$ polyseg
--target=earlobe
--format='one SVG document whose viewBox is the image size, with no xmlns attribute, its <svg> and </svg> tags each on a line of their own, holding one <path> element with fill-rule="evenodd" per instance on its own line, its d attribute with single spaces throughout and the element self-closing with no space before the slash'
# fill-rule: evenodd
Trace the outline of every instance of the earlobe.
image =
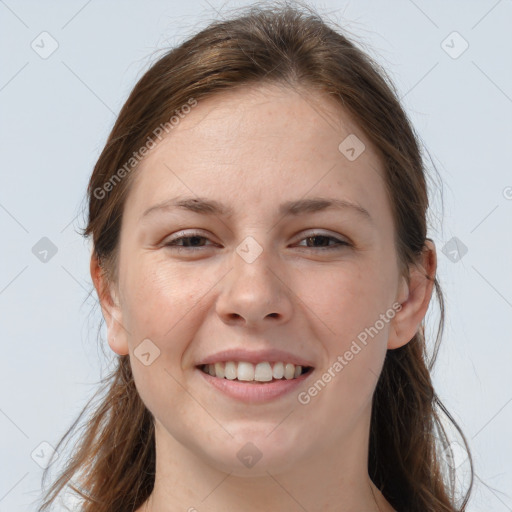
<svg viewBox="0 0 512 512">
<path fill-rule="evenodd" d="M 110 347 L 113 351 L 119 355 L 125 355 L 129 354 L 129 350 L 127 345 L 123 337 L 123 341 L 121 341 L 117 340 L 115 336 L 110 337 L 109 335 L 108 339 L 108 343 Z"/>
<path fill-rule="evenodd" d="M 117 306 L 110 309 L 109 314 L 110 322 L 107 334 L 108 344 L 113 351 L 119 355 L 125 355 L 129 354 L 128 344 L 126 338 L 126 330 L 123 326 L 122 322 L 122 318 L 118 318 L 118 308 Z"/>
<path fill-rule="evenodd" d="M 426 314 L 432 294 L 437 265 L 437 261 L 435 245 L 430 239 L 426 239 L 425 243 L 425 247 L 420 260 L 417 265 L 410 265 L 410 276 L 409 283 L 406 282 L 404 277 L 400 277 L 406 285 L 401 288 L 397 298 L 400 302 L 401 308 L 392 320 L 387 347 L 391 350 L 398 348 L 406 344 L 415 336 Z"/>
</svg>

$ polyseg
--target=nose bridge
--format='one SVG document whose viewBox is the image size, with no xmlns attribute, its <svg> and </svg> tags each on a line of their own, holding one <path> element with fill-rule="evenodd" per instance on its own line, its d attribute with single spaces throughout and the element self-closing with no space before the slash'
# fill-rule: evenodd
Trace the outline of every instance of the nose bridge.
<svg viewBox="0 0 512 512">
<path fill-rule="evenodd" d="M 217 303 L 217 311 L 224 321 L 231 321 L 235 319 L 252 325 L 273 318 L 281 321 L 289 317 L 291 313 L 291 305 L 290 298 L 282 281 L 278 276 L 279 270 L 275 264 L 277 258 L 268 247 L 264 247 L 253 236 L 247 236 L 236 248 L 232 260 L 232 269 L 228 275 Z"/>
</svg>

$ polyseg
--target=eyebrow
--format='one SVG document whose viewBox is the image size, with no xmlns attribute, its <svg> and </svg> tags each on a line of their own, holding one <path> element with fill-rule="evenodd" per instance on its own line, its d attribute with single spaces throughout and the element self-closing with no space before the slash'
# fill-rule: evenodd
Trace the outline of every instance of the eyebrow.
<svg viewBox="0 0 512 512">
<path fill-rule="evenodd" d="M 350 210 L 355 212 L 368 221 L 372 223 L 372 218 L 369 212 L 364 207 L 346 200 L 336 198 L 316 197 L 289 201 L 281 204 L 279 208 L 279 214 L 282 216 L 296 216 L 307 213 L 313 213 L 329 209 Z M 160 211 L 166 211 L 177 208 L 205 215 L 232 216 L 233 209 L 217 201 L 201 197 L 177 197 L 157 204 L 147 209 L 142 215 L 140 221 L 152 213 Z"/>
</svg>

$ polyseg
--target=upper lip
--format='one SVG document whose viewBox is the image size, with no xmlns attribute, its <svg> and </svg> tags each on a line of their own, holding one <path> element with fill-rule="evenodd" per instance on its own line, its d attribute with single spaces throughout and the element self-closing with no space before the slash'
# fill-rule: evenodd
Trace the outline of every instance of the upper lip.
<svg viewBox="0 0 512 512">
<path fill-rule="evenodd" d="M 238 348 L 233 348 L 221 351 L 203 358 L 197 365 L 212 364 L 219 362 L 240 361 L 249 362 L 253 364 L 257 364 L 261 362 L 278 362 L 291 363 L 295 365 L 308 366 L 313 366 L 312 362 L 305 358 L 297 355 L 290 352 L 276 349 L 270 349 L 254 351 Z"/>
</svg>

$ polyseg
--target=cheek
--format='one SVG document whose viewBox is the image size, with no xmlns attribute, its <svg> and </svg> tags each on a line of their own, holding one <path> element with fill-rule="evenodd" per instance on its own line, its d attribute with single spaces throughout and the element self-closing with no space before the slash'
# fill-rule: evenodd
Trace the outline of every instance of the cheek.
<svg viewBox="0 0 512 512">
<path fill-rule="evenodd" d="M 134 365 L 142 377 L 145 373 L 144 366 L 136 360 L 142 341 L 150 339 L 151 343 L 145 341 L 150 347 L 154 344 L 157 357 L 152 365 L 179 370 L 183 354 L 197 327 L 198 315 L 202 315 L 202 305 L 206 302 L 204 298 L 212 284 L 198 278 L 197 270 L 190 276 L 192 270 L 173 268 L 169 265 L 150 264 L 149 259 L 147 263 L 138 265 L 131 272 L 126 274 L 125 289 L 125 300 L 123 306 L 123 317 L 129 333 L 129 343 L 131 351 L 134 355 Z"/>
<path fill-rule="evenodd" d="M 312 313 L 316 314 L 318 323 L 323 325 L 325 335 L 340 342 L 353 338 L 366 327 L 371 325 L 379 318 L 379 314 L 384 312 L 392 305 L 387 303 L 389 292 L 389 284 L 381 278 L 385 271 L 374 264 L 370 264 L 362 260 L 357 262 L 348 262 L 335 268 L 333 266 L 305 274 L 308 278 L 297 281 L 298 295 L 310 317 Z"/>
<path fill-rule="evenodd" d="M 386 351 L 388 334 L 393 313 L 389 299 L 390 279 L 381 279 L 386 271 L 375 264 L 354 265 L 349 268 L 340 268 L 338 272 L 326 271 L 324 275 L 318 274 L 307 283 L 309 294 L 304 290 L 304 302 L 309 308 L 308 318 L 315 318 L 316 329 L 314 336 L 321 340 L 326 355 L 325 364 L 318 376 L 330 390 L 326 393 L 325 398 L 334 401 L 342 412 L 344 406 L 352 410 L 363 406 L 371 396 L 376 385 Z"/>
<path fill-rule="evenodd" d="M 181 365 L 183 355 L 198 326 L 197 315 L 201 313 L 201 298 L 208 290 L 208 283 L 202 283 L 195 271 L 195 277 L 190 276 L 188 271 L 173 269 L 168 265 L 148 265 L 139 265 L 126 281 L 125 285 L 130 292 L 123 311 L 128 320 L 132 371 L 138 392 L 148 409 L 156 416 L 172 404 L 174 414 L 187 402 L 187 393 L 180 384 L 183 380 Z M 150 353 L 145 361 L 141 354 Z"/>
<path fill-rule="evenodd" d="M 132 318 L 136 318 L 140 324 L 159 325 L 175 323 L 200 302 L 201 297 L 208 291 L 208 283 L 198 277 L 199 273 L 197 269 L 187 268 L 159 261 L 155 258 L 149 258 L 145 261 L 141 261 L 127 276 L 126 286 L 129 298 L 128 313 Z"/>
</svg>

